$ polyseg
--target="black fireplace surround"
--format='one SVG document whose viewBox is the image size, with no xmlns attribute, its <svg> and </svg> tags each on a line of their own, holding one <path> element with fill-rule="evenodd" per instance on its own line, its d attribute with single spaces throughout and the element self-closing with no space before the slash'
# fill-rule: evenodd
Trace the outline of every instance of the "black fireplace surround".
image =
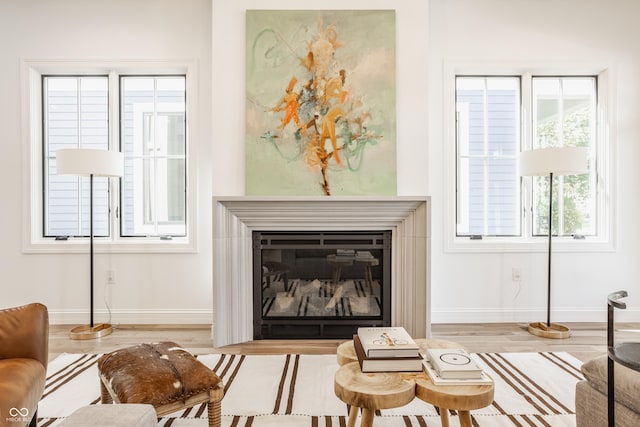
<svg viewBox="0 0 640 427">
<path fill-rule="evenodd" d="M 391 230 L 378 231 L 289 231 L 285 232 L 263 231 L 253 231 L 253 339 L 312 338 L 350 338 L 361 326 L 390 326 L 391 311 Z"/>
</svg>

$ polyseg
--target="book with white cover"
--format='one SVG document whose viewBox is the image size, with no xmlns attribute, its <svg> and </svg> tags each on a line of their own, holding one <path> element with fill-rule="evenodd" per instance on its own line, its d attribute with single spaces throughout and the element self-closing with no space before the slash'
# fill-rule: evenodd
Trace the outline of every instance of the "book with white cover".
<svg viewBox="0 0 640 427">
<path fill-rule="evenodd" d="M 370 358 L 365 357 L 363 349 L 357 334 L 353 336 L 354 349 L 362 372 L 418 372 L 423 370 L 422 363 L 423 359 L 421 356 L 411 357 Z"/>
<path fill-rule="evenodd" d="M 356 259 L 363 260 L 369 260 L 374 258 L 372 253 L 369 251 L 357 251 L 355 255 Z"/>
<path fill-rule="evenodd" d="M 470 386 L 471 385 L 486 385 L 493 384 L 492 378 L 483 371 L 481 378 L 463 379 L 447 379 L 441 378 L 438 374 L 433 368 L 430 361 L 426 358 L 423 361 L 423 369 L 429 376 L 432 381 L 435 385 L 453 385 L 457 386 L 464 385 Z"/>
<path fill-rule="evenodd" d="M 426 356 L 438 376 L 444 379 L 478 379 L 482 378 L 483 371 L 464 349 L 427 349 Z"/>
<path fill-rule="evenodd" d="M 413 339 L 403 327 L 362 327 L 357 329 L 357 333 L 365 353 L 365 356 L 369 358 L 411 357 L 415 357 L 419 355 L 419 347 Z"/>
</svg>

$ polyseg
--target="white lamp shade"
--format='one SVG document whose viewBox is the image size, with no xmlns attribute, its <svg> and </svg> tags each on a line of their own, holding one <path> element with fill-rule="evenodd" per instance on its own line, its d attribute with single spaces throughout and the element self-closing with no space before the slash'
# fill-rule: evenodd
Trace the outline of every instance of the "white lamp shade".
<svg viewBox="0 0 640 427">
<path fill-rule="evenodd" d="M 576 175 L 588 172 L 587 153 L 587 149 L 583 147 L 549 147 L 521 152 L 519 159 L 520 175 L 525 176 L 543 176 L 552 173 L 556 176 L 561 175 Z"/>
<path fill-rule="evenodd" d="M 56 166 L 58 175 L 66 175 L 87 176 L 91 175 L 98 176 L 121 177 L 123 174 L 124 162 L 124 158 L 121 152 L 110 150 L 88 149 L 58 149 L 56 152 Z"/>
</svg>

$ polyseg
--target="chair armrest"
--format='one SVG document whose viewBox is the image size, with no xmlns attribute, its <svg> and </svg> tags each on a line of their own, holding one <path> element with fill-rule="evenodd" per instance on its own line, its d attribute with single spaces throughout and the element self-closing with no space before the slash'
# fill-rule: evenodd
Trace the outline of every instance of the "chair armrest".
<svg viewBox="0 0 640 427">
<path fill-rule="evenodd" d="M 33 303 L 23 306 L 0 310 L 0 359 L 21 358 L 29 358 L 39 360 L 45 368 L 47 367 L 48 355 L 49 324 L 48 311 L 45 305 L 38 303 Z"/>
<path fill-rule="evenodd" d="M 608 304 L 617 308 L 622 309 L 626 309 L 626 304 L 618 299 L 623 298 L 628 296 L 628 295 L 627 291 L 623 290 L 620 291 L 614 292 L 609 294 L 607 298 L 608 300 Z"/>
</svg>

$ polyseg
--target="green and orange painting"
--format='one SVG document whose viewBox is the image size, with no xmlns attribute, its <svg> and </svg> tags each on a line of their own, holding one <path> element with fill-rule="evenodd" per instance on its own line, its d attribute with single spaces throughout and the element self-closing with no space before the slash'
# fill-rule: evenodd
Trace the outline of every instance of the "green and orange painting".
<svg viewBox="0 0 640 427">
<path fill-rule="evenodd" d="M 246 195 L 396 195 L 395 13 L 391 10 L 343 10 L 339 11 L 247 10 L 246 15 Z"/>
</svg>

